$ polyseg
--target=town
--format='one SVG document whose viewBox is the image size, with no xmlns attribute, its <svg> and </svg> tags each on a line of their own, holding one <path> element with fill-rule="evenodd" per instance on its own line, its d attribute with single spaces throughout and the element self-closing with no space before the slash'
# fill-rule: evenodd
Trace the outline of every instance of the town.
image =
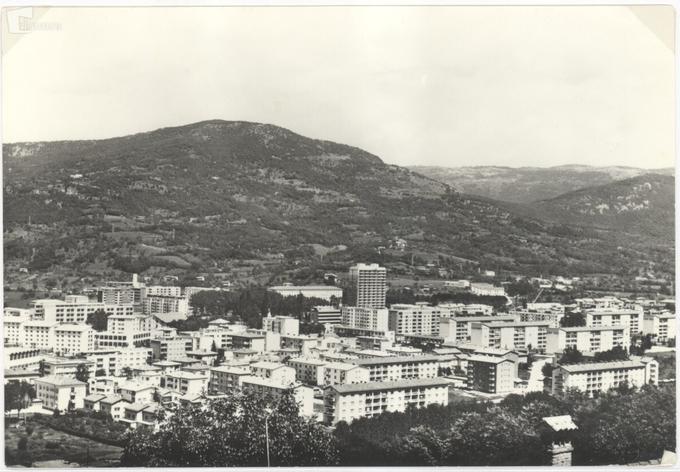
<svg viewBox="0 0 680 472">
<path fill-rule="evenodd" d="M 466 402 L 501 402 L 510 396 L 543 393 L 558 397 L 577 390 L 590 399 L 618 389 L 675 383 L 675 301 L 669 298 L 631 298 L 608 296 L 572 299 L 570 303 L 537 300 L 520 302 L 507 295 L 505 286 L 460 279 L 443 283 L 473 297 L 497 297 L 503 304 L 441 302 L 387 303 L 389 272 L 377 263 L 358 263 L 340 276 L 334 275 L 320 285 L 280 285 L 267 287 L 267 292 L 286 300 L 309 300 L 321 303 L 298 315 L 260 313 L 258 326 L 250 326 L 232 313 L 224 317 L 203 313 L 200 296 L 230 293 L 231 287 L 175 286 L 172 279 L 155 286 L 135 275 L 129 281 L 109 281 L 80 294 L 31 301 L 29 308 L 4 307 L 5 409 L 8 417 L 43 416 L 50 418 L 94 415 L 118 423 L 125 429 L 156 428 L 175 413 L 244 391 L 275 401 L 292 395 L 300 416 L 328 427 L 394 412 Z M 552 448 L 551 464 L 571 465 L 571 444 L 563 442 Z M 577 429 L 569 415 L 544 418 L 557 432 L 566 424 Z M 192 330 L 188 322 L 200 320 Z"/>
</svg>

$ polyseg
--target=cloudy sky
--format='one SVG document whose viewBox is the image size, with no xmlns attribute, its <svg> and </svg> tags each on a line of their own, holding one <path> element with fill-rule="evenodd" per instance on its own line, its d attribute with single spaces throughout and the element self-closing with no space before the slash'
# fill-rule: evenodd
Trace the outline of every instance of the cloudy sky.
<svg viewBox="0 0 680 472">
<path fill-rule="evenodd" d="M 242 120 L 273 123 L 310 137 L 327 139 L 361 147 L 394 164 L 544 166 L 568 164 L 621 165 L 655 168 L 674 165 L 674 89 L 673 10 L 669 7 L 606 7 L 385 7 L 69 8 L 33 9 L 34 32 L 21 34 L 9 33 L 3 20 L 3 138 L 4 142 L 104 138 L 211 119 Z"/>
</svg>

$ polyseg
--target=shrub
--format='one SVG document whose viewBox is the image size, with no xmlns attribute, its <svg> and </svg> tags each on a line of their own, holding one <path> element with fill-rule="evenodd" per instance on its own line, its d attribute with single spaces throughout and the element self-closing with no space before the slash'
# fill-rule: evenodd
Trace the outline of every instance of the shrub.
<svg viewBox="0 0 680 472">
<path fill-rule="evenodd" d="M 27 437 L 21 437 L 18 442 L 17 448 L 21 451 L 25 451 L 27 449 L 28 439 Z"/>
</svg>

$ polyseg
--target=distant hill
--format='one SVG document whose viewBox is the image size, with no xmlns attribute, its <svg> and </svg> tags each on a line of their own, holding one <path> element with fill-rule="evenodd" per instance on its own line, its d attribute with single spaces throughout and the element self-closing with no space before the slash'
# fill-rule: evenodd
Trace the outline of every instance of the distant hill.
<svg viewBox="0 0 680 472">
<path fill-rule="evenodd" d="M 538 211 L 535 215 L 547 220 L 567 222 L 573 224 L 614 228 L 626 231 L 633 231 L 673 238 L 674 233 L 675 201 L 675 181 L 673 176 L 650 173 L 628 179 L 621 180 L 607 184 L 578 190 L 533 204 Z"/>
<path fill-rule="evenodd" d="M 230 267 L 235 274 L 248 264 L 254 274 L 267 274 L 279 268 L 322 266 L 339 269 L 357 260 L 376 260 L 399 267 L 409 267 L 412 252 L 441 262 L 442 266 L 464 269 L 465 264 L 528 273 L 616 273 L 653 262 L 662 271 L 672 272 L 673 241 L 636 227 L 626 231 L 568 225 L 522 206 L 458 193 L 445 184 L 401 167 L 386 164 L 378 157 L 352 146 L 307 138 L 280 127 L 264 124 L 215 120 L 105 140 L 5 144 L 3 148 L 5 273 L 19 267 L 46 271 L 60 268 L 62 277 L 92 277 L 122 271 L 171 270 L 192 271 Z M 407 253 L 388 249 L 396 238 L 407 242 Z M 620 246 L 629 248 L 630 254 L 621 254 Z"/>
<path fill-rule="evenodd" d="M 509 202 L 525 203 L 552 198 L 579 189 L 602 185 L 652 172 L 667 175 L 674 175 L 674 169 L 670 168 L 651 171 L 639 168 L 623 167 L 596 167 L 576 165 L 567 165 L 547 168 L 531 167 L 522 167 L 518 168 L 486 166 L 474 167 L 454 167 L 413 166 L 409 169 L 449 185 L 461 192 Z"/>
</svg>

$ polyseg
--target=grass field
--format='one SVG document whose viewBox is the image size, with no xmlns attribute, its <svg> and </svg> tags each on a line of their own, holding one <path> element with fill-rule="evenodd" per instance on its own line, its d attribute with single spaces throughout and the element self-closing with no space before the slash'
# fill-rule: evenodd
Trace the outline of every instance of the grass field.
<svg viewBox="0 0 680 472">
<path fill-rule="evenodd" d="M 71 467 L 75 466 L 108 467 L 118 466 L 122 448 L 104 444 L 58 431 L 33 421 L 29 418 L 27 424 L 5 422 L 5 436 L 6 466 L 12 466 L 23 465 L 28 467 L 32 464 L 37 467 Z M 22 437 L 27 437 L 26 450 L 19 450 L 19 442 Z M 32 428 L 31 435 L 27 434 Z"/>
</svg>

